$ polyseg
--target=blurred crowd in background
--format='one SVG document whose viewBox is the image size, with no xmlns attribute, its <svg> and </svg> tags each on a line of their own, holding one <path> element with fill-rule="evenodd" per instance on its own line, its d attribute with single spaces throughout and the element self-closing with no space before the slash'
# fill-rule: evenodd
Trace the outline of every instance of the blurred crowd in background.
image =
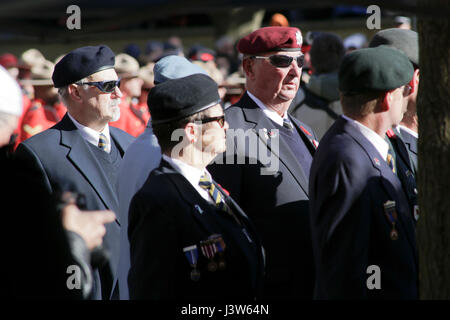
<svg viewBox="0 0 450 320">
<path fill-rule="evenodd" d="M 245 79 L 241 66 L 242 55 L 237 52 L 235 42 L 231 37 L 223 36 L 216 40 L 214 49 L 199 43 L 187 48 L 183 46 L 183 39 L 177 36 L 171 36 L 165 41 L 148 40 L 144 48 L 132 42 L 125 46 L 121 52 L 116 52 L 116 71 L 121 80 L 120 88 L 123 95 L 120 107 L 121 115 L 119 120 L 109 124 L 123 130 L 136 137 L 143 132 L 150 117 L 147 105 L 147 96 L 150 90 L 154 86 L 153 65 L 162 58 L 171 55 L 183 56 L 205 70 L 211 78 L 215 80 L 219 87 L 219 92 L 225 108 L 237 102 L 245 90 Z M 36 134 L 49 128 L 61 120 L 67 109 L 60 100 L 51 78 L 55 64 L 65 55 L 64 51 L 53 61 L 48 60 L 38 48 L 29 48 L 18 56 L 7 52 L 0 52 L 0 64 L 18 81 L 23 92 L 23 114 L 19 120 L 19 124 L 10 142 L 14 149 L 23 141 Z M 298 99 L 294 100 L 290 113 L 294 115 L 297 108 L 305 98 L 305 90 L 311 89 L 313 93 L 329 102 L 338 101 L 337 82 L 332 80 L 331 97 L 328 79 L 308 84 L 313 75 L 336 73 L 341 59 L 345 53 L 357 49 L 367 47 L 369 39 L 362 33 L 354 33 L 343 39 L 335 34 L 316 50 L 316 68 L 312 65 L 310 52 L 315 38 L 323 32 L 319 31 L 308 31 L 304 35 L 302 51 L 305 55 L 305 64 L 303 68 L 301 91 L 299 90 Z M 289 20 L 281 13 L 275 13 L 270 17 L 269 26 L 289 26 Z M 411 29 L 411 21 L 409 17 L 398 16 L 393 20 L 397 28 Z M 329 59 L 334 60 L 322 69 Z"/>
</svg>

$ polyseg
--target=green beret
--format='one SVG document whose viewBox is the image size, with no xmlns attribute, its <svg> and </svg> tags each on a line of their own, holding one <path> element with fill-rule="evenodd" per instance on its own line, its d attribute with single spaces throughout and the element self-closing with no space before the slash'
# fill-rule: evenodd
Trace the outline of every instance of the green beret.
<svg viewBox="0 0 450 320">
<path fill-rule="evenodd" d="M 339 71 L 339 90 L 345 95 L 351 95 L 376 91 L 389 91 L 400 87 L 408 83 L 412 79 L 414 71 L 412 64 L 406 56 L 398 50 L 387 47 L 383 45 L 375 48 L 367 48 L 356 50 L 346 55 L 341 64 Z"/>
</svg>

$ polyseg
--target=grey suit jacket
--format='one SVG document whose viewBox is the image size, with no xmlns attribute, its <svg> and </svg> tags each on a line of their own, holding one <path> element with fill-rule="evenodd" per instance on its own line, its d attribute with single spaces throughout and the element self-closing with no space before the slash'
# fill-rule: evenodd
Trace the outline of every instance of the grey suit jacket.
<svg viewBox="0 0 450 320">
<path fill-rule="evenodd" d="M 66 113 L 62 120 L 54 126 L 26 140 L 19 145 L 16 151 L 16 155 L 31 163 L 41 174 L 40 179 L 43 187 L 47 188 L 50 192 L 57 190 L 70 190 L 85 196 L 86 210 L 101 210 L 108 209 L 118 213 L 119 209 L 118 201 L 114 186 L 110 185 L 109 180 L 87 142 L 83 139 L 76 127 Z M 101 284 L 97 277 L 94 287 L 94 298 L 109 298 L 112 285 L 112 279 L 118 262 L 119 248 L 120 222 L 116 213 L 116 222 L 106 225 L 106 234 L 104 238 L 104 245 L 110 254 L 109 265 L 100 270 Z M 110 127 L 110 133 L 122 157 L 130 142 L 134 140 L 132 136 L 115 127 Z"/>
</svg>

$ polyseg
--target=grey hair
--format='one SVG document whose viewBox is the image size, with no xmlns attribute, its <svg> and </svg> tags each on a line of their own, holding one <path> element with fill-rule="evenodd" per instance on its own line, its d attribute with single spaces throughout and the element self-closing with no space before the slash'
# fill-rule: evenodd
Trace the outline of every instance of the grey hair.
<svg viewBox="0 0 450 320">
<path fill-rule="evenodd" d="M 58 93 L 60 97 L 61 100 L 65 106 L 68 106 L 69 98 L 69 93 L 68 86 L 63 86 L 65 87 L 58 88 Z M 89 76 L 80 80 L 79 82 L 88 82 L 92 80 Z M 87 90 L 87 85 L 84 85 L 82 86 L 84 90 Z"/>
</svg>

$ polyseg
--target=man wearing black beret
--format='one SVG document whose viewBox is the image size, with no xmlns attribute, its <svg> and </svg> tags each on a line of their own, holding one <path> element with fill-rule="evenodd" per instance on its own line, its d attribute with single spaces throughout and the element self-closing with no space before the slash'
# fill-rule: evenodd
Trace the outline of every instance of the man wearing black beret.
<svg viewBox="0 0 450 320">
<path fill-rule="evenodd" d="M 215 179 L 225 187 L 253 221 L 262 239 L 267 258 L 264 297 L 271 299 L 312 299 L 314 280 L 314 270 L 309 222 L 308 195 L 308 180 L 310 167 L 317 142 L 315 134 L 308 126 L 289 115 L 287 111 L 299 88 L 304 56 L 301 52 L 302 36 L 299 28 L 285 27 L 266 27 L 257 30 L 242 38 L 237 45 L 238 51 L 244 54 L 243 67 L 246 77 L 246 91 L 238 103 L 227 108 L 225 114 L 231 130 L 227 133 L 230 144 L 225 155 L 210 168 Z"/>
<path fill-rule="evenodd" d="M 220 102 L 217 84 L 205 74 L 195 74 L 185 77 L 166 81 L 155 86 L 149 93 L 148 103 L 152 117 L 152 126 L 162 151 L 162 159 L 159 167 L 152 171 L 143 186 L 134 196 L 130 205 L 128 234 L 130 242 L 130 257 L 131 265 L 128 277 L 130 299 L 174 300 L 243 299 L 253 299 L 261 295 L 264 261 L 262 248 L 251 222 L 235 202 L 211 177 L 205 168 L 217 155 L 225 150 L 225 133 L 228 128 Z"/>
<path fill-rule="evenodd" d="M 396 174 L 388 144 L 384 138 L 387 130 L 400 122 L 406 109 L 406 98 L 410 91 L 409 83 L 413 76 L 414 70 L 407 57 L 397 50 L 382 46 L 375 48 L 359 49 L 345 56 L 339 71 L 339 86 L 344 115 L 339 117 L 323 138 L 317 150 L 311 167 L 310 184 L 311 225 L 316 272 L 315 299 L 418 299 L 418 263 L 414 225 L 411 206 Z"/>
<path fill-rule="evenodd" d="M 54 85 L 58 89 L 60 96 L 68 111 L 60 122 L 51 128 L 40 133 L 21 143 L 15 153 L 35 167 L 40 174 L 40 179 L 43 187 L 54 193 L 57 188 L 78 193 L 84 208 L 90 210 L 101 210 L 108 209 L 118 213 L 118 200 L 115 192 L 116 174 L 125 151 L 134 138 L 117 128 L 109 127 L 108 122 L 117 120 L 120 116 L 119 104 L 121 95 L 118 78 L 114 69 L 115 55 L 108 46 L 89 46 L 75 49 L 62 58 L 56 65 L 52 77 Z M 118 292 L 113 292 L 112 283 L 119 256 L 119 242 L 120 220 L 107 225 L 104 239 L 104 249 L 95 249 L 91 262 L 96 269 L 92 299 L 107 299 L 118 296 Z"/>
</svg>

